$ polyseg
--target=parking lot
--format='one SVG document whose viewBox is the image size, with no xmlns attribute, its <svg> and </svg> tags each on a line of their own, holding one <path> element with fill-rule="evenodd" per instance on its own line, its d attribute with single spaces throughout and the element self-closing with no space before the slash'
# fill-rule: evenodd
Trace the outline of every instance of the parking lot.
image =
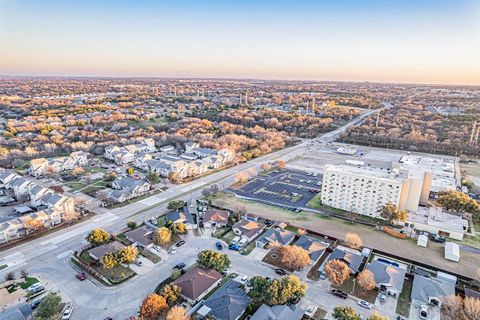
<svg viewBox="0 0 480 320">
<path fill-rule="evenodd" d="M 292 208 L 299 208 L 306 207 L 308 202 L 321 191 L 322 175 L 312 172 L 307 172 L 285 169 L 280 171 L 274 171 L 265 175 L 259 175 L 247 184 L 238 189 L 231 190 L 239 195 L 266 202 L 272 202 Z"/>
</svg>

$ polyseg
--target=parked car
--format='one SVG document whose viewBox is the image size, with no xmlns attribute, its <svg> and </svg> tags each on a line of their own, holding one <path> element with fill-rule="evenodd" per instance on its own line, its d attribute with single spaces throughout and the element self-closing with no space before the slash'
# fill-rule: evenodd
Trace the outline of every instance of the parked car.
<svg viewBox="0 0 480 320">
<path fill-rule="evenodd" d="M 305 311 L 304 315 L 308 317 L 312 317 L 312 319 L 315 314 L 318 308 L 315 306 L 308 306 Z"/>
<path fill-rule="evenodd" d="M 247 243 L 248 239 L 249 238 L 243 237 L 241 239 L 237 244 L 240 248 L 242 247 Z"/>
<path fill-rule="evenodd" d="M 75 275 L 77 279 L 80 279 L 78 280 L 82 281 L 86 280 L 86 274 L 84 272 L 80 272 Z"/>
<path fill-rule="evenodd" d="M 247 284 L 247 283 L 249 279 L 249 277 L 245 275 L 246 276 L 243 276 L 240 280 L 241 283 L 246 284 Z"/>
<path fill-rule="evenodd" d="M 43 300 L 46 296 L 45 294 L 44 296 L 43 296 L 39 298 L 34 299 L 30 304 L 31 309 L 34 309 L 38 307 L 38 306 Z"/>
<path fill-rule="evenodd" d="M 272 220 L 268 219 L 266 219 L 264 224 L 268 227 L 272 226 L 274 222 Z"/>
<path fill-rule="evenodd" d="M 234 245 L 238 243 L 239 240 L 240 242 L 241 237 L 239 236 L 235 236 L 230 243 L 230 245 Z"/>
<path fill-rule="evenodd" d="M 179 269 L 179 270 L 183 269 L 186 265 L 186 264 L 182 262 L 180 263 L 179 263 L 172 268 L 175 269 Z"/>
<path fill-rule="evenodd" d="M 288 273 L 284 270 L 280 268 L 276 268 L 275 270 L 275 274 L 276 273 L 279 275 L 283 276 L 287 274 Z"/>
<path fill-rule="evenodd" d="M 358 305 L 365 308 L 370 309 L 372 308 L 372 305 L 369 303 L 363 300 L 359 300 L 358 303 Z"/>
<path fill-rule="evenodd" d="M 239 245 L 237 244 L 230 244 L 228 247 L 228 249 L 236 251 L 239 251 L 241 249 Z"/>
<path fill-rule="evenodd" d="M 334 295 L 343 299 L 346 299 L 348 296 L 348 294 L 340 290 L 336 289 L 331 289 L 330 293 Z"/>
<path fill-rule="evenodd" d="M 173 247 L 170 249 L 170 253 L 172 254 L 176 254 L 177 250 L 177 247 Z"/>
<path fill-rule="evenodd" d="M 221 242 L 219 241 L 216 242 L 216 247 L 218 250 L 222 250 L 223 248 L 223 246 Z"/>
<path fill-rule="evenodd" d="M 140 266 L 144 265 L 143 264 L 142 261 L 138 260 L 136 260 L 134 261 L 135 265 Z"/>
<path fill-rule="evenodd" d="M 30 286 L 27 290 L 29 293 L 34 294 L 38 293 L 44 290 L 46 290 L 45 289 L 41 283 L 39 282 Z"/>
<path fill-rule="evenodd" d="M 186 241 L 182 240 L 176 243 L 177 248 L 178 247 L 179 247 L 185 244 L 185 242 Z"/>
<path fill-rule="evenodd" d="M 62 314 L 62 320 L 66 320 L 70 319 L 71 315 L 73 311 L 73 305 L 71 303 L 67 303 L 63 309 Z"/>
<path fill-rule="evenodd" d="M 318 176 L 318 173 L 312 173 L 314 174 L 311 176 L 316 177 Z"/>
<path fill-rule="evenodd" d="M 380 292 L 380 294 L 379 298 L 381 303 L 385 303 L 387 299 L 387 294 L 384 292 Z"/>
<path fill-rule="evenodd" d="M 420 319 L 425 320 L 427 320 L 428 316 L 428 306 L 426 305 L 421 305 L 420 308 L 420 316 L 419 314 Z"/>
<path fill-rule="evenodd" d="M 323 280 L 325 280 L 327 277 L 327 275 L 325 271 L 322 271 L 320 275 L 320 279 Z"/>
<path fill-rule="evenodd" d="M 446 238 L 436 234 L 435 235 L 431 234 L 430 233 L 429 239 L 434 242 L 438 243 L 442 243 L 446 242 Z"/>
</svg>

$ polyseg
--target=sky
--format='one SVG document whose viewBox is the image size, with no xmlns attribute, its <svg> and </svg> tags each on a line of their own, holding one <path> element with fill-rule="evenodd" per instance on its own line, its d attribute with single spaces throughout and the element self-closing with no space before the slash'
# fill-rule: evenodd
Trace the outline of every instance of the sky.
<svg viewBox="0 0 480 320">
<path fill-rule="evenodd" d="M 0 75 L 136 76 L 254 78 L 266 79 L 398 82 L 480 85 L 480 0 L 396 0 L 266 1 L 236 0 L 228 1 L 174 0 L 170 1 L 44 0 L 0 0 Z"/>
</svg>

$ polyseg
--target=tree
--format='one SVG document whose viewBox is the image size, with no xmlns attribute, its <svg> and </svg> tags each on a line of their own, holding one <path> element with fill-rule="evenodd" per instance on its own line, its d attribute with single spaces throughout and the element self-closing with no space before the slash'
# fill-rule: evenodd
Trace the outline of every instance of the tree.
<svg viewBox="0 0 480 320">
<path fill-rule="evenodd" d="M 107 242 L 110 238 L 110 234 L 108 232 L 101 228 L 97 228 L 93 230 L 92 230 L 88 236 L 87 239 L 92 245 L 100 245 Z"/>
<path fill-rule="evenodd" d="M 339 306 L 334 308 L 333 317 L 334 319 L 339 320 L 359 320 L 361 319 L 359 315 L 357 313 L 354 308 L 346 306 Z"/>
<path fill-rule="evenodd" d="M 173 306 L 168 312 L 166 318 L 166 320 L 190 320 L 190 316 L 189 316 L 184 308 L 180 306 Z"/>
<path fill-rule="evenodd" d="M 138 224 L 134 221 L 131 220 L 127 222 L 127 227 L 131 229 L 135 229 L 137 225 Z"/>
<path fill-rule="evenodd" d="M 463 310 L 463 300 L 460 296 L 450 295 L 442 298 L 442 309 L 444 314 L 447 318 L 452 320 L 455 319 L 461 319 Z"/>
<path fill-rule="evenodd" d="M 5 281 L 8 281 L 15 280 L 15 273 L 10 271 L 11 272 L 8 272 L 5 276 Z"/>
<path fill-rule="evenodd" d="M 337 259 L 333 259 L 333 260 L 328 261 L 325 266 L 324 269 L 329 280 L 338 285 L 344 284 L 342 283 L 346 280 L 347 280 L 350 274 L 350 270 L 347 265 L 343 262 Z"/>
<path fill-rule="evenodd" d="M 276 166 L 280 169 L 282 169 L 286 167 L 286 161 L 284 160 L 277 160 L 276 162 Z"/>
<path fill-rule="evenodd" d="M 109 253 L 105 255 L 104 255 L 101 260 L 102 267 L 106 269 L 113 269 L 118 264 L 118 260 L 117 259 L 113 253 Z"/>
<path fill-rule="evenodd" d="M 408 216 L 407 212 L 403 210 L 399 210 L 396 206 L 391 203 L 387 203 L 379 209 L 380 216 L 385 219 L 391 224 L 394 221 L 405 221 L 408 217 Z"/>
<path fill-rule="evenodd" d="M 388 317 L 381 315 L 376 311 L 374 311 L 368 319 L 369 320 L 389 320 Z"/>
<path fill-rule="evenodd" d="M 199 253 L 197 259 L 197 263 L 205 267 L 214 269 L 219 272 L 225 271 L 230 265 L 230 260 L 226 254 L 222 254 L 214 250 L 204 250 Z"/>
<path fill-rule="evenodd" d="M 361 272 L 358 275 L 355 283 L 363 290 L 373 290 L 375 287 L 375 280 L 374 275 L 370 270 L 366 269 Z"/>
<path fill-rule="evenodd" d="M 165 245 L 169 243 L 170 243 L 172 234 L 170 230 L 169 229 L 165 227 L 160 227 L 162 228 L 157 229 L 156 234 L 156 241 L 161 245 Z"/>
<path fill-rule="evenodd" d="M 49 293 L 41 302 L 38 306 L 35 312 L 35 319 L 54 319 L 55 317 L 58 313 L 61 300 L 60 296 L 55 293 Z"/>
<path fill-rule="evenodd" d="M 260 276 L 253 277 L 250 281 L 251 289 L 249 293 L 254 299 L 262 303 L 265 303 L 270 305 L 283 304 L 295 299 L 303 297 L 305 295 L 306 285 L 295 275 L 284 276 L 281 280 L 276 279 L 270 280 Z"/>
<path fill-rule="evenodd" d="M 168 203 L 168 209 L 173 211 L 178 210 L 184 207 L 185 206 L 185 202 L 181 200 L 173 200 Z"/>
<path fill-rule="evenodd" d="M 138 250 L 136 247 L 132 246 L 126 246 L 118 251 L 116 255 L 119 262 L 122 263 L 126 263 L 130 264 L 130 263 L 134 262 L 138 255 Z"/>
<path fill-rule="evenodd" d="M 160 182 L 160 178 L 158 174 L 156 172 L 150 171 L 146 176 L 147 180 L 153 185 L 158 184 Z"/>
<path fill-rule="evenodd" d="M 234 181 L 237 182 L 243 183 L 248 181 L 249 176 L 247 172 L 238 172 L 234 177 Z"/>
<path fill-rule="evenodd" d="M 177 235 L 181 234 L 185 234 L 188 232 L 187 225 L 184 223 L 172 223 L 169 227 L 170 231 L 171 229 L 172 234 L 176 234 Z"/>
<path fill-rule="evenodd" d="M 71 171 L 72 175 L 77 176 L 83 175 L 85 172 L 85 170 L 81 167 L 77 167 L 75 168 Z"/>
<path fill-rule="evenodd" d="M 303 268 L 307 266 L 310 262 L 310 257 L 308 251 L 307 251 L 301 247 L 293 245 L 294 246 L 284 246 L 279 249 L 280 253 L 281 263 L 285 265 L 288 265 L 290 270 L 298 270 Z"/>
<path fill-rule="evenodd" d="M 464 308 L 464 313 L 467 319 L 469 320 L 480 319 L 480 299 L 472 297 L 466 297 L 463 304 Z"/>
<path fill-rule="evenodd" d="M 162 291 L 162 295 L 166 300 L 169 305 L 171 305 L 175 302 L 176 302 L 181 292 L 181 288 L 174 284 L 169 284 L 165 286 Z"/>
<path fill-rule="evenodd" d="M 135 171 L 133 167 L 129 167 L 126 169 L 126 173 L 131 176 L 132 175 L 133 175 Z"/>
<path fill-rule="evenodd" d="M 162 312 L 168 308 L 165 298 L 157 294 L 154 293 L 147 296 L 144 300 L 140 308 L 139 315 L 142 320 L 157 320 Z"/>
<path fill-rule="evenodd" d="M 354 233 L 346 233 L 345 238 L 345 242 L 344 240 L 345 245 L 346 245 L 352 248 L 357 249 L 363 246 L 363 242 L 361 238 L 358 234 Z"/>
<path fill-rule="evenodd" d="M 261 168 L 263 171 L 267 171 L 271 169 L 271 165 L 268 163 L 263 163 L 261 164 Z"/>
<path fill-rule="evenodd" d="M 443 191 L 439 192 L 439 197 L 436 203 L 448 210 L 460 214 L 465 213 L 469 213 L 476 217 L 480 214 L 480 203 L 469 196 L 463 192 L 451 190 L 452 191 Z"/>
</svg>

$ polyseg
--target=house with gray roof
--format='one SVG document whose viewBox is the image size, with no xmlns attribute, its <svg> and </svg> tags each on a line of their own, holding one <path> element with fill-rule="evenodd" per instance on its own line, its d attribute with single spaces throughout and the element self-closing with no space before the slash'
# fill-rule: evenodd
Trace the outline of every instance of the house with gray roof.
<svg viewBox="0 0 480 320">
<path fill-rule="evenodd" d="M 142 249 L 147 249 L 152 247 L 154 243 L 153 238 L 154 235 L 152 230 L 151 230 L 144 226 L 139 227 L 139 228 L 129 231 L 125 233 L 125 237 L 137 247 L 139 247 Z"/>
<path fill-rule="evenodd" d="M 455 295 L 455 280 L 445 278 L 435 277 L 420 275 L 415 273 L 411 295 L 412 302 L 423 305 L 427 304 L 431 304 L 440 306 L 441 304 L 442 298 L 446 296 Z"/>
<path fill-rule="evenodd" d="M 31 319 L 32 317 L 32 309 L 29 303 L 22 303 L 22 304 L 9 308 L 4 311 L 3 310 L 0 314 L 0 320 L 24 320 Z"/>
<path fill-rule="evenodd" d="M 359 272 L 359 268 L 364 258 L 361 253 L 355 250 L 345 248 L 341 248 L 337 247 L 330 255 L 326 261 L 322 265 L 318 270 L 323 271 L 323 266 L 329 261 L 337 259 L 345 263 L 349 267 L 351 274 L 355 274 Z"/>
<path fill-rule="evenodd" d="M 118 202 L 122 202 L 126 200 L 141 196 L 148 192 L 151 188 L 151 184 L 145 179 L 141 179 L 137 180 L 127 176 L 115 179 L 112 183 L 112 187 L 114 190 L 109 194 L 110 198 Z"/>
<path fill-rule="evenodd" d="M 223 320 L 237 320 L 242 316 L 248 306 L 252 301 L 252 299 L 246 295 L 244 290 L 242 288 L 242 284 L 232 279 L 225 283 L 222 287 L 215 291 L 214 294 L 204 301 L 202 306 L 199 310 L 202 316 L 206 317 L 208 315 L 214 319 Z"/>
<path fill-rule="evenodd" d="M 278 244 L 282 246 L 287 245 L 293 241 L 295 237 L 294 233 L 283 228 L 277 226 L 266 231 L 260 236 L 256 240 L 256 246 L 260 248 L 264 248 L 269 244 L 274 243 Z"/>
<path fill-rule="evenodd" d="M 166 221 L 170 221 L 174 223 L 184 223 L 186 224 L 188 228 L 196 227 L 196 223 L 194 219 L 192 214 L 189 209 L 188 206 L 185 206 L 179 210 L 167 212 L 165 216 Z"/>
<path fill-rule="evenodd" d="M 12 189 L 16 198 L 18 199 L 28 195 L 28 187 L 31 183 L 30 181 L 22 177 L 18 177 L 12 181 L 8 184 L 7 189 Z"/>
<path fill-rule="evenodd" d="M 125 245 L 124 245 L 118 241 L 114 240 L 116 241 L 109 242 L 93 248 L 87 251 L 90 256 L 91 257 L 95 260 L 97 260 L 97 261 L 101 259 L 107 254 L 116 252 L 125 247 Z"/>
<path fill-rule="evenodd" d="M 299 320 L 303 318 L 304 312 L 303 310 L 294 306 L 280 305 L 269 306 L 265 304 L 261 304 L 263 305 L 250 317 L 250 320 Z"/>
<path fill-rule="evenodd" d="M 374 260 L 366 266 L 366 269 L 371 271 L 374 275 L 376 287 L 383 291 L 386 291 L 393 295 L 397 296 L 402 292 L 404 280 L 405 278 L 406 270 L 396 266 L 376 260 Z"/>
<path fill-rule="evenodd" d="M 316 263 L 318 260 L 323 254 L 330 244 L 307 236 L 306 235 L 302 235 L 294 244 L 295 245 L 301 247 L 307 251 L 310 257 L 312 263 Z"/>
</svg>

